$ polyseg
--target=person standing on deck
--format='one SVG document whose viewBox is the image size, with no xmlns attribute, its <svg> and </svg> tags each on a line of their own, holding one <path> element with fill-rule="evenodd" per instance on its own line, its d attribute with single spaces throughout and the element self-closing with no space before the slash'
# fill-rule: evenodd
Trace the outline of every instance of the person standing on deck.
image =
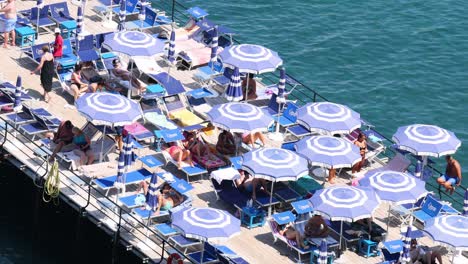
<svg viewBox="0 0 468 264">
<path fill-rule="evenodd" d="M 54 68 L 54 58 L 52 54 L 49 49 L 49 45 L 44 45 L 42 48 L 43 54 L 40 63 L 31 73 L 32 74 L 40 70 L 40 76 L 41 84 L 44 90 L 44 92 L 43 97 L 46 103 L 48 103 L 51 97 L 50 97 L 49 93 L 52 89 L 52 85 L 53 77 L 55 73 Z"/>
<path fill-rule="evenodd" d="M 9 34 L 11 34 L 11 46 L 15 46 L 15 27 L 17 19 L 17 15 L 15 3 L 15 0 L 8 0 L 6 6 L 0 9 L 0 13 L 4 13 L 4 18 L 1 18 L 2 25 L 3 25 L 0 29 L 4 34 L 4 43 L 3 47 L 6 48 L 9 41 Z"/>
<path fill-rule="evenodd" d="M 62 57 L 63 53 L 63 37 L 62 39 L 60 28 L 55 28 L 54 32 L 55 34 L 55 40 L 53 46 L 53 55 L 54 59 L 59 59 Z"/>
<path fill-rule="evenodd" d="M 447 155 L 445 158 L 447 163 L 445 174 L 438 178 L 437 181 L 438 183 L 446 188 L 446 191 L 450 191 L 450 195 L 451 193 L 452 195 L 455 188 L 454 185 L 458 186 L 461 184 L 462 180 L 461 167 L 458 161 L 454 159 L 451 155 Z"/>
</svg>

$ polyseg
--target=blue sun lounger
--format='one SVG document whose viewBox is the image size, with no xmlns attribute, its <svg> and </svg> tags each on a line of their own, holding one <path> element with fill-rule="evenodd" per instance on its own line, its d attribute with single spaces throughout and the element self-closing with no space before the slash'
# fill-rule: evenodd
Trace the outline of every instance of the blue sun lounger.
<svg viewBox="0 0 468 264">
<path fill-rule="evenodd" d="M 31 12 L 29 17 L 28 17 L 32 24 L 37 27 L 45 29 L 47 32 L 46 28 L 49 27 L 56 25 L 54 21 L 49 18 L 49 5 L 44 5 L 39 11 L 37 7 L 35 7 L 31 8 Z"/>
<path fill-rule="evenodd" d="M 20 58 L 22 58 L 24 54 L 27 58 L 29 58 L 30 59 L 37 64 L 39 64 L 41 60 L 43 52 L 42 49 L 43 46 L 48 46 L 50 51 L 50 47 L 51 48 L 49 43 L 42 43 L 40 44 L 36 44 L 30 47 L 28 47 L 24 49 L 22 49 L 22 54 L 21 52 Z"/>
<path fill-rule="evenodd" d="M 64 39 L 63 42 L 63 47 L 62 51 L 63 53 L 62 58 L 58 59 L 57 58 L 57 62 L 62 66 L 62 69 L 70 69 L 74 67 L 78 60 L 77 56 L 73 53 L 73 48 L 70 39 Z"/>
<path fill-rule="evenodd" d="M 52 4 L 49 5 L 50 15 L 51 19 L 55 21 L 58 24 L 60 24 L 67 21 L 75 21 L 75 20 L 70 14 L 68 7 L 67 2 L 61 2 Z"/>
<path fill-rule="evenodd" d="M 202 251 L 198 251 L 187 254 L 188 259 L 189 259 L 194 263 L 211 263 L 218 262 L 218 256 L 217 251 L 215 247 L 209 243 L 205 243 L 202 249 Z"/>
<path fill-rule="evenodd" d="M 185 236 L 178 234 L 180 235 L 175 235 L 170 237 L 169 240 L 169 242 L 173 244 L 175 246 L 183 250 L 184 254 L 186 254 L 187 250 L 191 247 L 196 246 L 201 244 L 202 243 L 198 240 L 187 238 Z"/>
<path fill-rule="evenodd" d="M 247 264 L 250 262 L 248 262 L 240 256 L 234 251 L 228 247 L 224 245 L 215 245 L 218 257 L 221 262 L 221 263 L 232 264 Z"/>
<path fill-rule="evenodd" d="M 142 181 L 150 179 L 152 174 L 148 171 L 145 169 L 139 169 L 139 170 L 128 172 L 125 175 L 125 185 L 129 185 L 138 183 Z M 115 176 L 111 176 L 103 178 L 94 179 L 93 182 L 100 188 L 106 191 L 106 195 L 107 195 L 110 189 L 114 187 L 114 183 L 117 177 L 117 175 L 113 175 Z"/>
<path fill-rule="evenodd" d="M 139 12 L 139 10 L 137 8 L 138 0 L 126 0 L 125 4 L 126 16 L 128 16 L 134 14 L 138 14 Z M 114 13 L 117 14 L 120 12 L 120 6 L 116 6 L 118 7 L 114 7 L 113 10 Z"/>
<path fill-rule="evenodd" d="M 94 48 L 95 47 L 94 42 L 94 35 L 86 35 L 88 36 L 84 36 L 84 38 L 78 42 L 78 48 L 77 52 L 78 58 L 81 62 L 92 62 L 96 61 L 100 59 L 100 57 L 98 53 Z"/>
<path fill-rule="evenodd" d="M 169 75 L 165 72 L 160 72 L 162 73 L 154 74 L 149 74 L 147 75 L 156 81 L 162 86 L 163 86 L 166 91 L 166 96 L 174 95 L 179 94 L 187 92 L 186 91 L 181 82 L 175 78 Z"/>
<path fill-rule="evenodd" d="M 29 123 L 37 121 L 36 120 L 33 114 L 34 113 L 35 113 L 40 116 L 42 116 L 48 118 L 53 118 L 52 114 L 43 108 L 31 109 L 27 106 L 23 104 L 22 112 L 18 113 L 14 113 L 4 116 L 8 119 L 7 120 L 11 122 L 15 125 L 19 125 Z"/>
<path fill-rule="evenodd" d="M 143 21 L 139 20 L 140 19 L 125 22 L 125 27 L 127 30 L 138 29 L 148 29 L 154 27 L 155 27 L 156 17 L 157 19 L 157 13 L 150 7 L 144 7 L 145 9 L 145 18 Z"/>
</svg>

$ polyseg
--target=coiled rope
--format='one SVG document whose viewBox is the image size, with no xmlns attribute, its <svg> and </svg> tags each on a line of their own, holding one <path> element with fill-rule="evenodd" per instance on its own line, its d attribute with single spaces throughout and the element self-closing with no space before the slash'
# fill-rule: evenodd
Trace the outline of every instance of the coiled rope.
<svg viewBox="0 0 468 264">
<path fill-rule="evenodd" d="M 59 169 L 59 165 L 57 161 L 55 160 L 51 167 L 46 180 L 45 181 L 43 193 L 43 198 L 44 202 L 49 202 L 53 200 L 54 198 L 54 203 L 58 203 L 58 199 L 57 199 L 60 193 L 60 188 L 59 190 L 60 184 Z M 46 197 L 48 196 L 49 198 Z"/>
</svg>

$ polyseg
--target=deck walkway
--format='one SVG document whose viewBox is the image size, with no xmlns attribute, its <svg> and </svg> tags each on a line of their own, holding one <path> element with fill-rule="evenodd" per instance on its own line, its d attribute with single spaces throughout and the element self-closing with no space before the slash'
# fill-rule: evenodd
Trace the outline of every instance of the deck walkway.
<svg viewBox="0 0 468 264">
<path fill-rule="evenodd" d="M 242 227 L 242 234 L 225 242 L 230 247 L 251 263 L 294 263 L 296 254 L 292 252 L 282 243 L 273 244 L 272 236 L 267 225 L 250 230 Z M 27 88 L 30 95 L 39 99 L 42 92 L 38 75 L 31 75 L 30 72 L 36 65 L 26 58 L 21 58 L 20 49 L 11 47 L 7 49 L 0 48 L 0 56 L 2 60 L 2 66 L 0 71 L 4 80 L 14 81 L 19 74 L 23 79 L 23 86 Z M 73 105 L 71 96 L 61 92 L 61 87 L 51 94 L 52 99 L 48 104 L 41 100 L 35 100 L 30 103 L 33 107 L 44 107 L 60 118 L 72 120 L 75 125 L 80 126 L 85 123 L 85 119 L 78 114 Z M 7 142 L 3 147 L 14 155 L 16 159 L 27 166 L 31 171 L 35 171 L 40 175 L 46 171 L 41 166 L 42 160 L 34 156 L 31 150 L 37 147 L 30 144 L 25 148 L 20 135 L 15 138 L 9 133 Z M 62 166 L 62 185 L 61 192 L 67 199 L 80 206 L 85 205 L 87 196 L 86 177 L 79 178 Z M 193 206 L 208 206 L 227 210 L 233 213 L 233 210 L 221 201 L 217 201 L 209 180 L 205 177 L 192 183 L 195 188 L 192 192 L 193 198 Z M 110 210 L 103 210 L 95 198 L 91 198 L 91 204 L 87 209 L 88 213 L 102 226 L 112 230 L 112 224 L 107 224 L 115 218 Z M 86 31 L 90 33 L 96 33 L 107 31 L 101 27 L 101 20 L 92 9 L 97 1 L 89 1 L 86 8 L 84 22 Z M 365 258 L 347 250 L 338 261 L 342 263 L 377 263 L 381 261 L 382 257 Z M 139 243 L 138 239 L 142 239 L 146 231 L 140 226 L 131 232 L 123 230 L 120 236 L 129 244 L 133 244 L 136 248 Z M 171 74 L 182 82 L 188 88 L 194 88 L 199 87 L 192 77 L 193 71 L 182 71 L 172 70 Z M 94 169 L 103 175 L 112 175 L 116 173 L 116 161 L 114 160 Z M 385 227 L 388 206 L 382 204 L 375 214 L 375 221 Z M 160 244 L 152 241 L 150 245 L 154 250 L 143 251 L 151 260 L 158 261 L 160 257 L 155 252 L 160 251 Z M 391 224 L 388 239 L 400 239 L 400 230 L 395 224 Z M 35 1 L 17 1 L 17 10 L 29 9 L 35 5 Z M 53 33 L 40 35 L 36 43 L 53 41 Z M 340 178 L 337 184 L 342 185 L 349 184 L 349 178 Z M 428 238 L 422 238 L 421 243 L 426 245 L 433 246 L 432 241 Z M 72 15 L 76 14 L 76 7 L 69 4 L 70 11 Z M 166 168 L 174 173 L 179 173 L 175 167 L 171 166 Z M 138 168 L 142 165 L 137 162 L 133 167 Z M 117 154 L 113 154 L 111 160 L 117 158 Z M 447 255 L 444 255 L 444 261 L 448 263 Z M 56 0 L 52 0 L 47 3 L 60 2 Z M 129 193 L 135 189 L 127 189 Z M 94 193 L 98 197 L 102 195 L 98 193 Z M 109 194 L 115 196 L 115 191 Z M 60 86 L 56 80 L 56 87 Z"/>
</svg>

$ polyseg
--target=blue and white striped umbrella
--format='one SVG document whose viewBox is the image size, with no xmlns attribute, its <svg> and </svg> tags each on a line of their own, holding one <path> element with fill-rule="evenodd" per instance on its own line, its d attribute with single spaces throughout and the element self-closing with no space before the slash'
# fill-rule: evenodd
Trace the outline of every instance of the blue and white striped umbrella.
<svg viewBox="0 0 468 264">
<path fill-rule="evenodd" d="M 284 94 L 286 86 L 286 75 L 285 68 L 283 67 L 281 67 L 280 72 L 280 76 L 278 86 L 278 98 L 283 97 L 284 97 Z"/>
<path fill-rule="evenodd" d="M 454 133 L 434 125 L 415 124 L 413 125 L 399 127 L 397 131 L 392 138 L 398 146 L 398 148 L 408 151 L 419 156 L 428 156 L 439 157 L 455 153 L 457 149 L 461 146 L 461 141 L 456 137 Z"/>
<path fill-rule="evenodd" d="M 453 247 L 457 250 L 468 250 L 468 217 L 459 215 L 443 215 L 427 220 L 423 231 L 429 235 L 434 241 L 442 243 Z"/>
<path fill-rule="evenodd" d="M 210 241 L 215 241 L 228 239 L 240 233 L 240 220 L 230 214 L 226 211 L 207 207 L 205 208 L 190 207 L 173 213 L 171 217 L 172 221 L 172 226 L 177 229 L 187 237 L 209 242 Z"/>
<path fill-rule="evenodd" d="M 76 21 L 77 25 L 76 30 L 77 38 L 78 40 L 82 40 L 84 36 L 83 31 L 83 11 L 82 6 L 78 6 L 77 11 L 77 19 Z M 77 44 L 78 46 L 78 41 Z"/>
<path fill-rule="evenodd" d="M 231 79 L 229 84 L 226 90 L 225 95 L 226 99 L 230 101 L 239 101 L 243 99 L 243 93 L 242 89 L 240 73 L 238 68 L 235 68 L 233 74 L 231 75 Z"/>
<path fill-rule="evenodd" d="M 144 0 L 140 0 L 140 9 L 139 13 L 138 18 L 140 21 L 144 21 L 146 17 L 146 10 L 145 5 L 146 1 Z"/>
<path fill-rule="evenodd" d="M 273 121 L 272 117 L 259 107 L 246 103 L 240 103 L 235 102 L 231 103 L 227 103 L 214 106 L 207 114 L 208 118 L 214 126 L 233 132 L 239 132 L 241 133 L 248 132 L 267 131 L 268 127 L 272 125 Z"/>
<path fill-rule="evenodd" d="M 157 173 L 153 173 L 152 177 L 151 178 L 148 190 L 146 197 L 146 201 L 147 209 L 152 211 L 156 211 L 158 203 L 158 191 L 157 187 L 158 177 Z"/>
<path fill-rule="evenodd" d="M 176 61 L 175 54 L 175 31 L 173 26 L 172 25 L 172 30 L 171 32 L 169 44 L 168 57 L 168 61 L 173 65 L 174 65 Z"/>
<path fill-rule="evenodd" d="M 345 139 L 331 136 L 312 136 L 303 139 L 296 143 L 295 148 L 298 153 L 307 157 L 313 166 L 321 166 L 327 168 L 349 168 L 361 160 L 360 151 L 358 147 Z"/>
<path fill-rule="evenodd" d="M 121 32 L 117 32 L 106 36 L 103 45 L 115 52 L 119 52 L 131 56 L 152 56 L 161 53 L 163 53 L 165 44 L 164 41 L 158 39 L 146 33 L 138 31 L 125 31 Z"/>
<path fill-rule="evenodd" d="M 128 167 L 132 165 L 135 160 L 135 157 L 133 151 L 133 140 L 131 135 L 127 135 L 123 140 L 124 141 L 123 150 L 120 152 L 118 162 L 118 168 L 117 177 L 114 183 L 114 186 L 118 188 L 123 188 L 125 184 L 126 180 L 125 179 L 125 174 L 127 170 Z"/>
<path fill-rule="evenodd" d="M 37 0 L 36 2 L 36 6 L 39 10 L 40 9 L 43 7 L 43 0 Z"/>
<path fill-rule="evenodd" d="M 361 188 L 350 186 L 337 186 L 319 190 L 308 200 L 313 204 L 315 212 L 330 218 L 333 222 L 335 220 L 352 222 L 371 217 L 373 213 L 378 207 L 380 203 L 380 199 L 372 189 L 366 188 Z"/>
<path fill-rule="evenodd" d="M 328 254 L 327 243 L 326 239 L 323 239 L 319 247 L 319 257 L 317 263 L 320 264 L 328 264 Z"/>
<path fill-rule="evenodd" d="M 292 151 L 280 148 L 260 148 L 248 152 L 243 155 L 242 169 L 248 172 L 256 178 L 263 178 L 267 180 L 275 182 L 278 181 L 294 181 L 303 176 L 308 175 L 309 169 L 307 159 Z"/>
<path fill-rule="evenodd" d="M 211 65 L 214 65 L 217 61 L 218 40 L 218 28 L 216 25 L 213 29 L 213 35 L 211 45 L 211 54 L 210 59 Z"/>
<path fill-rule="evenodd" d="M 467 217 L 468 217 L 468 187 L 465 192 L 464 199 L 463 215 Z"/>
<path fill-rule="evenodd" d="M 269 49 L 259 45 L 245 44 L 238 45 L 234 45 L 227 48 L 222 51 L 219 56 L 225 67 L 228 67 L 233 69 L 237 67 L 240 72 L 247 73 L 259 74 L 267 72 L 272 72 L 276 70 L 283 62 L 277 53 Z"/>
<path fill-rule="evenodd" d="M 17 76 L 16 86 L 15 91 L 15 97 L 13 106 L 13 110 L 16 112 L 20 111 L 22 108 L 21 100 L 22 92 L 22 80 L 21 76 Z"/>
<path fill-rule="evenodd" d="M 409 174 L 390 170 L 385 170 L 366 174 L 364 178 L 358 182 L 361 186 L 373 188 L 382 201 L 386 201 L 393 202 L 398 205 L 408 203 L 414 203 L 429 193 L 425 188 L 425 182 Z"/>
<path fill-rule="evenodd" d="M 117 28 L 118 31 L 124 31 L 125 29 L 126 11 L 126 0 L 120 0 L 119 20 L 119 22 Z"/>
<path fill-rule="evenodd" d="M 104 93 L 88 93 L 82 96 L 75 101 L 77 109 L 86 119 L 96 125 L 117 126 L 122 126 L 133 123 L 142 117 L 142 111 L 139 104 L 119 94 L 115 94 L 103 92 Z"/>
<path fill-rule="evenodd" d="M 297 122 L 311 130 L 320 132 L 323 131 L 333 134 L 342 134 L 349 133 L 361 126 L 360 114 L 343 105 L 329 102 L 318 102 L 316 103 L 310 103 L 298 109 L 297 114 Z"/>
<path fill-rule="evenodd" d="M 410 253 L 411 241 L 412 226 L 413 225 L 409 224 L 404 238 L 404 244 L 403 251 L 401 254 L 400 259 L 400 263 L 409 263 L 411 259 Z M 412 222 L 411 220 L 410 223 Z"/>
</svg>

